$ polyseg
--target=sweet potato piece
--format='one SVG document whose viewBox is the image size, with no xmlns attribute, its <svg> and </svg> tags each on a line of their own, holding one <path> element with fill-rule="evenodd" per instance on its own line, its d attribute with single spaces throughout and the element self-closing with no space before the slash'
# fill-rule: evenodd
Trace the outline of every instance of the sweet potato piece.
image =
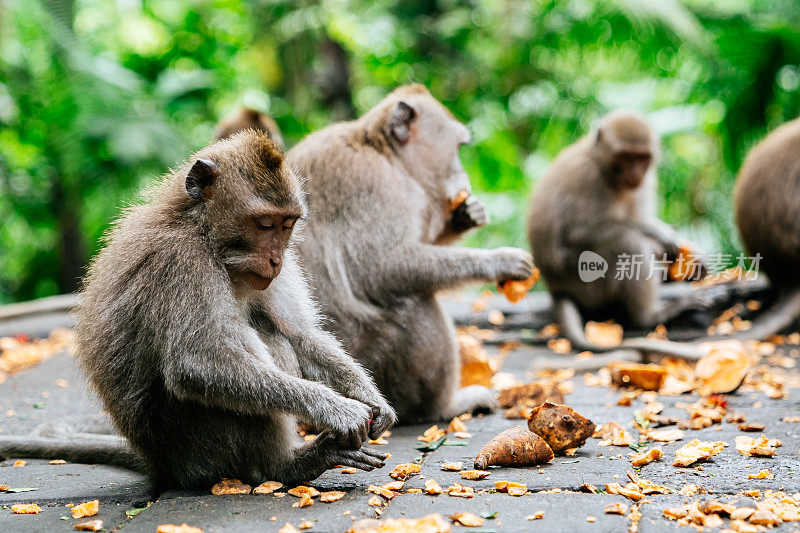
<svg viewBox="0 0 800 533">
<path fill-rule="evenodd" d="M 524 299 L 528 291 L 537 283 L 540 278 L 540 272 L 538 268 L 534 267 L 531 276 L 525 280 L 520 281 L 516 280 L 510 280 L 497 284 L 498 292 L 502 293 L 511 303 L 517 303 Z"/>
<path fill-rule="evenodd" d="M 701 381 L 702 385 L 700 389 L 703 394 L 725 394 L 733 392 L 739 388 L 744 381 L 750 369 L 750 358 L 739 342 L 732 343 L 724 342 L 713 347 L 695 364 L 695 377 Z"/>
<path fill-rule="evenodd" d="M 98 519 L 79 523 L 78 523 L 73 526 L 75 530 L 82 531 L 90 531 L 94 532 L 99 531 L 103 529 L 103 521 Z"/>
<path fill-rule="evenodd" d="M 619 345 L 623 337 L 623 330 L 622 326 L 611 321 L 607 322 L 598 322 L 588 321 L 585 326 L 585 335 L 590 342 L 598 346 L 611 347 Z"/>
<path fill-rule="evenodd" d="M 680 243 L 678 250 L 678 254 L 675 260 L 668 266 L 668 279 L 671 281 L 690 281 L 697 280 L 703 273 L 703 264 L 697 261 L 698 255 L 685 243 Z"/>
<path fill-rule="evenodd" d="M 660 389 L 666 378 L 668 373 L 664 367 L 658 365 L 648 364 L 618 363 L 614 363 L 608 366 L 613 384 L 622 387 L 632 386 L 646 390 L 651 390 L 656 391 Z"/>
<path fill-rule="evenodd" d="M 34 503 L 29 504 L 15 504 L 11 506 L 12 512 L 16 514 L 37 514 L 41 512 L 41 509 L 39 505 Z"/>
<path fill-rule="evenodd" d="M 96 515 L 99 511 L 99 500 L 91 500 L 75 506 L 71 509 L 73 519 L 88 517 Z"/>
<path fill-rule="evenodd" d="M 455 523 L 467 527 L 478 527 L 483 526 L 484 522 L 483 518 L 473 513 L 465 512 L 461 512 L 450 515 L 450 519 Z"/>
<path fill-rule="evenodd" d="M 474 463 L 475 468 L 482 470 L 491 465 L 500 466 L 521 467 L 547 463 L 551 461 L 554 457 L 553 451 L 541 437 L 520 426 L 515 426 L 502 432 L 487 443 L 480 451 Z"/>
<path fill-rule="evenodd" d="M 267 481 L 262 483 L 253 489 L 253 494 L 270 494 L 283 487 L 283 483 L 275 481 Z"/>
<path fill-rule="evenodd" d="M 724 447 L 724 442 L 701 441 L 696 438 L 679 449 L 675 451 L 675 460 L 672 465 L 684 467 L 689 466 L 700 460 L 706 460 L 722 451 Z"/>
<path fill-rule="evenodd" d="M 462 204 L 467 200 L 470 194 L 468 190 L 462 190 L 457 194 L 455 198 L 451 199 L 448 206 L 448 210 L 452 213 L 454 211 Z"/>
<path fill-rule="evenodd" d="M 212 487 L 211 492 L 213 495 L 236 494 L 249 494 L 253 488 L 237 479 L 229 479 L 225 478 Z"/>
<path fill-rule="evenodd" d="M 563 402 L 564 398 L 561 392 L 549 382 L 543 381 L 541 382 L 535 382 L 506 388 L 499 391 L 499 396 L 498 400 L 502 408 L 509 408 L 515 406 L 521 401 L 525 401 L 533 406 L 542 404 L 547 400 L 558 403 Z"/>
<path fill-rule="evenodd" d="M 471 385 L 491 386 L 491 379 L 495 372 L 492 366 L 487 353 L 483 347 L 481 341 L 468 333 L 459 333 L 457 337 L 461 362 L 461 387 L 465 387 Z"/>
<path fill-rule="evenodd" d="M 528 426 L 531 431 L 544 439 L 554 453 L 559 453 L 564 450 L 583 446 L 588 438 L 592 435 L 595 429 L 595 424 L 568 406 L 547 402 L 533 409 L 528 420 Z"/>
<path fill-rule="evenodd" d="M 392 478 L 399 480 L 405 481 L 417 474 L 419 474 L 421 467 L 419 464 L 411 463 L 397 464 L 395 467 L 389 474 Z"/>
</svg>

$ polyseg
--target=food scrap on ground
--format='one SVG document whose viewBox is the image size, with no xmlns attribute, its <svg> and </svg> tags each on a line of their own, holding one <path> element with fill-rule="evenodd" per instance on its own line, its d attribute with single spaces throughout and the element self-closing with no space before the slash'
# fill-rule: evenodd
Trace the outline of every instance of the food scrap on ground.
<svg viewBox="0 0 800 533">
<path fill-rule="evenodd" d="M 480 451 L 474 462 L 475 468 L 482 470 L 489 466 L 523 467 L 547 463 L 551 461 L 554 457 L 553 451 L 541 437 L 520 426 L 515 426 L 502 432 L 487 443 Z"/>
</svg>

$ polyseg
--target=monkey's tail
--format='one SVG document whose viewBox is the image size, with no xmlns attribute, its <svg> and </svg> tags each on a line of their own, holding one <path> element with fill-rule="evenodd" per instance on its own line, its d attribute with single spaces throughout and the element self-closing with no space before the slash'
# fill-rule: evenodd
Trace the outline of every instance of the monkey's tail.
<svg viewBox="0 0 800 533">
<path fill-rule="evenodd" d="M 731 339 L 743 341 L 752 340 L 764 340 L 788 328 L 800 315 L 800 286 L 784 291 L 770 307 L 752 321 L 752 328 L 729 335 L 703 339 L 709 341 L 726 340 Z"/>
<path fill-rule="evenodd" d="M 557 323 L 561 325 L 562 332 L 576 350 L 587 351 L 602 353 L 620 349 L 629 349 L 636 350 L 644 354 L 653 354 L 661 356 L 671 356 L 693 361 L 697 360 L 702 356 L 702 352 L 692 344 L 638 337 L 625 339 L 617 346 L 610 347 L 597 345 L 593 343 L 585 336 L 583 319 L 577 306 L 570 298 L 555 298 L 554 307 Z"/>
<path fill-rule="evenodd" d="M 60 459 L 72 462 L 88 464 L 106 464 L 141 472 L 145 471 L 144 462 L 130 447 L 124 438 L 111 435 L 76 434 L 62 438 L 53 438 L 34 436 L 22 436 L 4 435 L 0 436 L 0 458 L 20 457 L 25 458 Z"/>
</svg>

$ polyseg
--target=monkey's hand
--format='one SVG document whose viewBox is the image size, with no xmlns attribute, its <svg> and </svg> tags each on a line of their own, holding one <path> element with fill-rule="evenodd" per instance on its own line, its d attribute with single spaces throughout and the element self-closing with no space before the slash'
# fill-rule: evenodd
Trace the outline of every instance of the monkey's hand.
<svg viewBox="0 0 800 533">
<path fill-rule="evenodd" d="M 454 232 L 460 233 L 468 230 L 474 227 L 482 227 L 488 223 L 488 217 L 483 205 L 476 196 L 471 195 L 453 211 L 451 223 Z"/>
<path fill-rule="evenodd" d="M 369 438 L 373 440 L 379 438 L 383 433 L 397 422 L 396 414 L 393 408 L 380 396 L 380 402 L 368 403 L 372 409 L 373 417 L 370 428 Z"/>
<path fill-rule="evenodd" d="M 362 385 L 355 390 L 351 390 L 346 396 L 359 401 L 365 404 L 371 408 L 372 412 L 369 435 L 369 439 L 376 439 L 381 436 L 384 432 L 395 424 L 397 420 L 395 412 L 375 386 L 370 382 Z"/>
<path fill-rule="evenodd" d="M 338 446 L 347 449 L 358 450 L 367 439 L 370 432 L 370 421 L 373 417 L 373 411 L 371 407 L 359 401 L 337 395 L 336 400 L 323 409 L 323 416 L 317 421 L 331 431 L 336 437 Z"/>
<path fill-rule="evenodd" d="M 495 250 L 492 256 L 493 262 L 492 269 L 493 273 L 492 277 L 500 283 L 512 280 L 526 280 L 531 276 L 534 266 L 532 257 L 529 253 L 517 248 L 506 247 Z"/>
</svg>

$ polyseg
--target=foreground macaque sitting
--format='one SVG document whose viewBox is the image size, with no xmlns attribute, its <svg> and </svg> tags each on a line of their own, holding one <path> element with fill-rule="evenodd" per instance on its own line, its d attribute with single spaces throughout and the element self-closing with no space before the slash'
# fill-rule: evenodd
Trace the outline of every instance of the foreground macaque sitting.
<svg viewBox="0 0 800 533">
<path fill-rule="evenodd" d="M 398 88 L 358 120 L 332 125 L 307 137 L 287 154 L 288 161 L 308 179 L 310 219 L 298 251 L 313 283 L 313 292 L 330 321 L 325 324 L 345 344 L 346 350 L 367 367 L 403 423 L 447 419 L 464 412 L 496 407 L 492 393 L 482 385 L 459 388 L 459 362 L 453 323 L 440 309 L 435 293 L 467 283 L 528 279 L 533 271 L 530 254 L 512 247 L 495 250 L 459 248 L 440 244 L 453 240 L 460 233 L 485 221 L 485 213 L 474 197 L 449 208 L 462 191 L 470 191 L 469 179 L 459 160 L 459 147 L 470 141 L 470 132 L 419 84 Z"/>
<path fill-rule="evenodd" d="M 206 489 L 221 478 L 237 478 L 253 485 L 271 479 L 288 483 L 315 478 L 338 464 L 369 470 L 383 465 L 384 454 L 360 447 L 369 438 L 377 438 L 395 421 L 395 414 L 362 368 L 349 357 L 332 335 L 319 328 L 320 319 L 294 254 L 298 228 L 306 213 L 300 182 L 267 134 L 247 130 L 203 149 L 149 192 L 146 203 L 130 208 L 116 224 L 105 247 L 91 267 L 77 315 L 77 355 L 116 426 L 131 447 L 118 437 L 77 435 L 63 439 L 1 436 L 0 451 L 2 455 L 59 458 L 81 462 L 109 462 L 129 466 L 139 461 L 159 485 Z M 306 444 L 298 434 L 298 421 L 320 427 L 322 433 Z"/>
</svg>

